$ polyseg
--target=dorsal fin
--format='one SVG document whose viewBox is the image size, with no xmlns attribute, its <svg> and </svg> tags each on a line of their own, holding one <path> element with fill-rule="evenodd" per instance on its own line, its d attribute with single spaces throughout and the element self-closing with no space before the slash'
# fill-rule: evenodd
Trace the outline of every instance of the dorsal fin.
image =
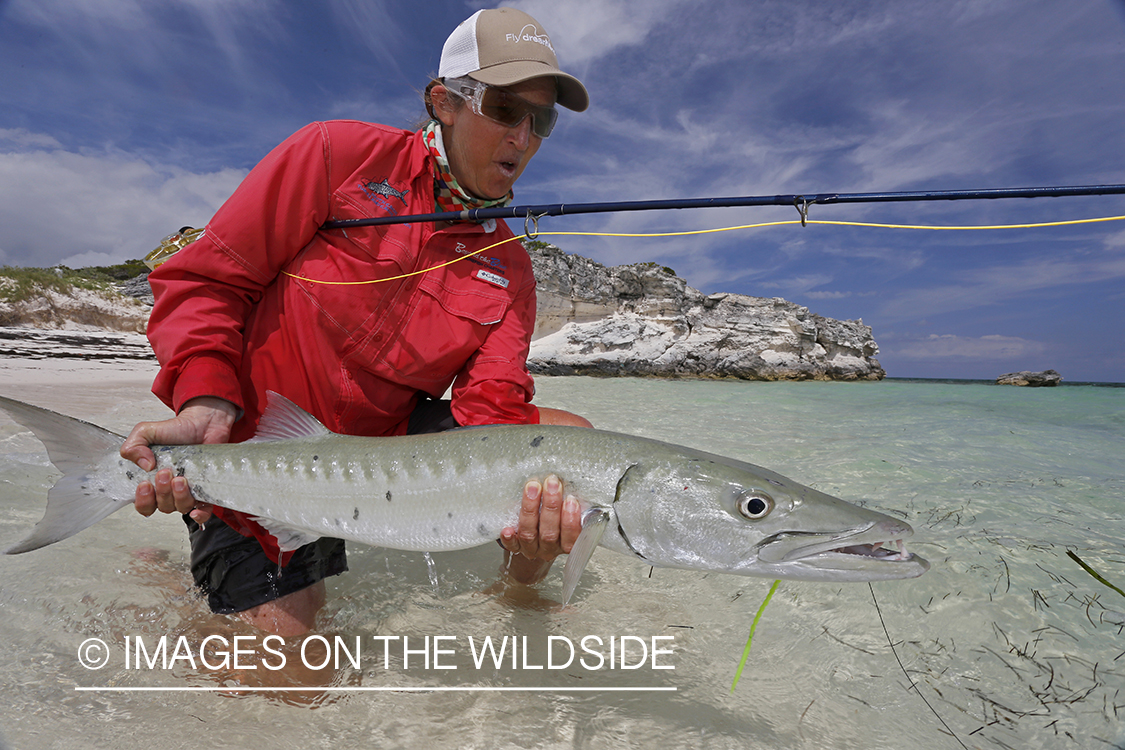
<svg viewBox="0 0 1125 750">
<path fill-rule="evenodd" d="M 285 397 L 273 391 L 267 391 L 267 404 L 259 423 L 255 435 L 248 442 L 266 442 L 280 440 L 326 436 L 332 433 L 312 415 Z"/>
</svg>

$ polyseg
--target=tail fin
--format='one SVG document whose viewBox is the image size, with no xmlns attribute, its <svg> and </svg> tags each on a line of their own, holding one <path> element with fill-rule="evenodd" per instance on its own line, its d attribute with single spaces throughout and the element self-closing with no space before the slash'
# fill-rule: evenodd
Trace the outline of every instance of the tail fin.
<svg viewBox="0 0 1125 750">
<path fill-rule="evenodd" d="M 29 429 L 44 443 L 52 463 L 64 474 L 48 493 L 48 504 L 43 518 L 24 540 L 5 550 L 3 554 L 17 554 L 40 548 L 74 535 L 132 502 L 132 498 L 114 498 L 99 489 L 98 482 L 91 480 L 101 461 L 109 454 L 116 454 L 125 438 L 95 425 L 18 401 L 0 397 L 0 407 L 15 420 Z"/>
</svg>

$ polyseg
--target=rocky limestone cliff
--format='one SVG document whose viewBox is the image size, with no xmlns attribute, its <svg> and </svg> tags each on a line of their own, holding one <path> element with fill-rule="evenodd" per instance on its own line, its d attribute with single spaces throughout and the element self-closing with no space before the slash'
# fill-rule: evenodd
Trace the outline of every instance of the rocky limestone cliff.
<svg viewBox="0 0 1125 750">
<path fill-rule="evenodd" d="M 566 374 L 721 377 L 763 380 L 880 380 L 885 374 L 875 358 L 878 348 L 868 327 L 861 322 L 827 319 L 784 299 L 725 294 L 703 295 L 671 270 L 649 262 L 610 268 L 542 242 L 528 243 L 537 279 L 538 302 L 537 317 L 528 366 L 534 374 Z M 18 303 L 0 301 L 0 326 L 19 326 L 44 329 L 144 331 L 152 296 L 144 274 L 117 286 L 96 291 L 74 288 L 65 294 L 44 289 Z"/>
<path fill-rule="evenodd" d="M 537 277 L 538 311 L 528 367 L 536 374 L 563 374 L 725 377 L 759 380 L 878 380 L 886 375 L 874 356 L 879 352 L 869 327 L 858 321 L 839 321 L 816 315 L 806 308 L 779 298 L 762 298 L 731 294 L 702 295 L 669 269 L 648 262 L 610 268 L 588 259 L 568 254 L 545 242 L 527 243 Z"/>
</svg>

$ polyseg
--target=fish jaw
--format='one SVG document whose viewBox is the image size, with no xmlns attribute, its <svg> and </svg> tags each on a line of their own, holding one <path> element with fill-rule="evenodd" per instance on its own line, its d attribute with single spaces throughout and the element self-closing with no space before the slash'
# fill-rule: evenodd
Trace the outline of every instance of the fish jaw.
<svg viewBox="0 0 1125 750">
<path fill-rule="evenodd" d="M 902 540 L 914 534 L 912 528 L 903 522 L 888 518 L 859 528 L 832 534 L 797 532 L 784 532 L 773 535 L 758 543 L 755 548 L 758 567 L 771 570 L 771 575 L 810 581 L 837 582 L 891 580 L 919 577 L 930 568 L 929 562 L 907 550 Z"/>
</svg>

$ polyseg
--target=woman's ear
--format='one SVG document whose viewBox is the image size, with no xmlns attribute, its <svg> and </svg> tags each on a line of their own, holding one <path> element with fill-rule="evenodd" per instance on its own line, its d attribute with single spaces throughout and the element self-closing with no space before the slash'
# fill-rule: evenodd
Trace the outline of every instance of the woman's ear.
<svg viewBox="0 0 1125 750">
<path fill-rule="evenodd" d="M 429 95 L 433 110 L 433 114 L 439 121 L 442 125 L 447 127 L 452 125 L 454 108 L 451 101 L 451 96 L 443 84 L 437 84 L 430 89 Z"/>
</svg>

